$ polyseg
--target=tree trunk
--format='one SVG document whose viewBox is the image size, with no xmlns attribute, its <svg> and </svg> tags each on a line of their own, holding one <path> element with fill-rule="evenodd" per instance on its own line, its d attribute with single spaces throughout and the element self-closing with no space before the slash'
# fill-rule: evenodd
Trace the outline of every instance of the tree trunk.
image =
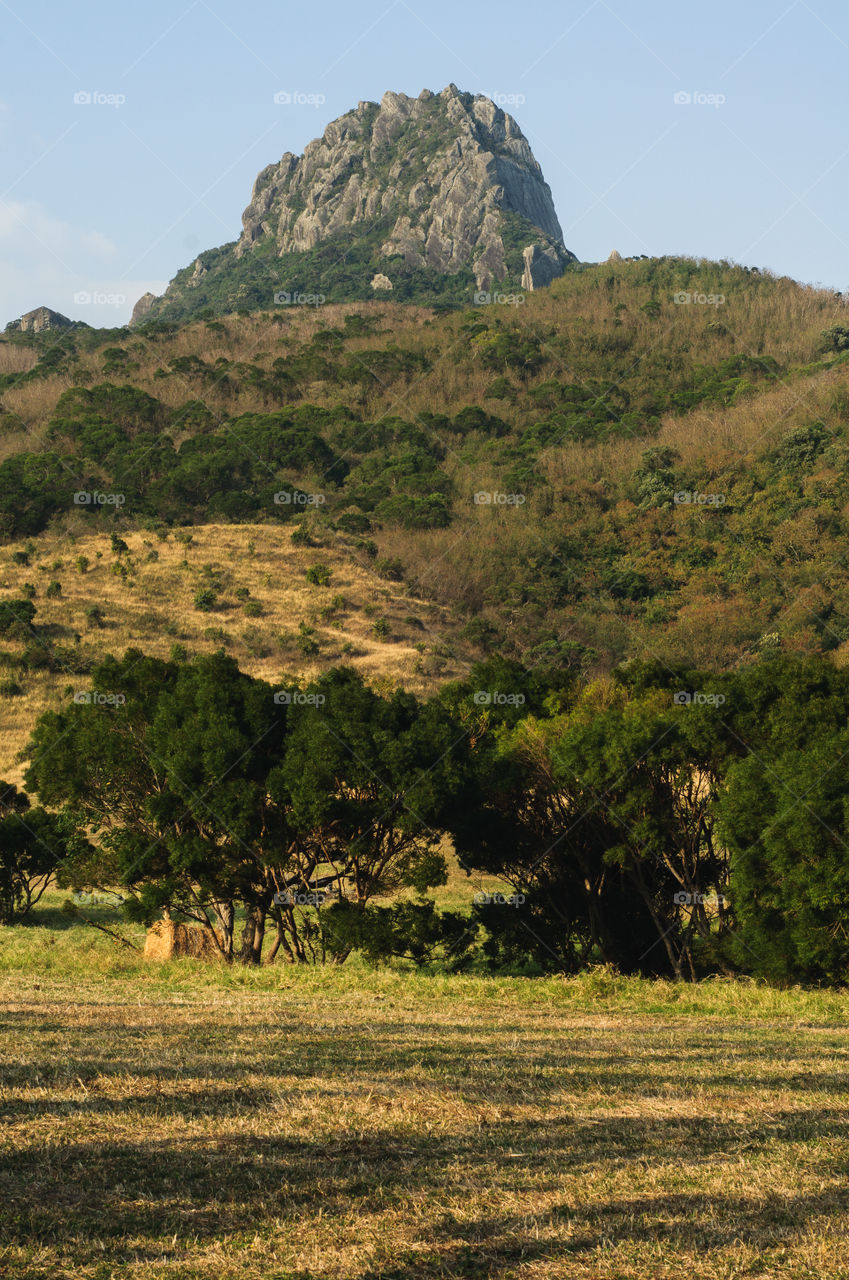
<svg viewBox="0 0 849 1280">
<path fill-rule="evenodd" d="M 233 940 L 235 917 L 235 909 L 232 901 L 215 901 L 212 905 L 219 924 L 223 945 L 223 951 L 227 960 L 232 960 L 233 952 Z"/>
<path fill-rule="evenodd" d="M 266 912 L 262 906 L 255 905 L 248 908 L 242 938 L 241 950 L 239 957 L 241 963 L 245 964 L 256 965 L 260 964 L 265 931 L 265 922 Z"/>
</svg>

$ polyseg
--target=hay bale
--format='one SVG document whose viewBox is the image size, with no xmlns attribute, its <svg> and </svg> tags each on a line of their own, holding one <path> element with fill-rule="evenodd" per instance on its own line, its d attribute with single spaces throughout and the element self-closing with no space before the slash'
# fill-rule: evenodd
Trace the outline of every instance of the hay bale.
<svg viewBox="0 0 849 1280">
<path fill-rule="evenodd" d="M 198 926 L 191 926 L 166 919 L 156 923 L 148 930 L 144 950 L 144 959 L 149 960 L 164 960 L 182 957 L 188 957 L 209 960 L 219 958 L 221 953 L 216 946 L 211 930 Z M 220 935 L 215 935 L 221 940 Z"/>
</svg>

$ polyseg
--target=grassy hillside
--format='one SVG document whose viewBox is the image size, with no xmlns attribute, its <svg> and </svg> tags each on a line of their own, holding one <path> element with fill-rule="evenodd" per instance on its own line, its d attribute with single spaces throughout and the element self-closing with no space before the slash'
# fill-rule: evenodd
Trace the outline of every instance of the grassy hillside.
<svg viewBox="0 0 849 1280">
<path fill-rule="evenodd" d="M 46 534 L 0 552 L 0 600 L 31 596 L 36 612 L 32 629 L 0 639 L 0 777 L 17 782 L 23 771 L 16 755 L 25 744 L 37 715 L 48 707 L 59 709 L 77 691 L 87 689 L 86 677 L 93 663 L 107 652 L 122 653 L 131 646 L 162 658 L 181 649 L 189 654 L 223 649 L 237 659 L 241 669 L 273 683 L 295 671 L 307 679 L 331 665 L 351 664 L 379 688 L 405 687 L 421 693 L 437 682 L 460 675 L 468 664 L 470 649 L 458 636 L 458 627 L 445 609 L 413 596 L 402 584 L 379 577 L 368 557 L 314 536 L 311 546 L 293 545 L 290 528 L 217 524 L 169 534 L 125 533 L 126 551 L 113 551 L 109 534 L 93 532 Z M 325 585 L 308 581 L 307 572 L 319 564 L 330 572 Z M 196 596 L 210 590 L 215 598 L 207 609 L 196 606 Z"/>
<path fill-rule="evenodd" d="M 597 671 L 647 651 L 671 661 L 726 666 L 766 647 L 843 654 L 849 635 L 844 550 L 849 529 L 849 310 L 842 296 L 728 264 L 662 259 L 607 264 L 573 273 L 523 300 L 442 314 L 384 303 L 278 309 L 175 326 L 10 338 L 0 345 L 2 531 L 19 542 L 49 526 L 79 534 L 84 527 L 155 529 L 229 521 L 277 524 L 308 518 L 349 555 L 371 557 L 416 593 L 448 609 L 470 644 Z M 74 511 L 74 490 L 120 491 L 123 506 Z M 274 493 L 286 486 L 295 499 L 275 506 Z"/>
</svg>

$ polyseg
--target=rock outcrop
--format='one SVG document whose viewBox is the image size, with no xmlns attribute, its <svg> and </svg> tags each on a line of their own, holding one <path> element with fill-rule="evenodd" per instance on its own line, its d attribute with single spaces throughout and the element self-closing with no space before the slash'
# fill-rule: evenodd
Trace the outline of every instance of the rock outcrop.
<svg viewBox="0 0 849 1280">
<path fill-rule="evenodd" d="M 365 102 L 327 126 L 322 136 L 308 144 L 301 156 L 288 153 L 260 173 L 242 218 L 243 230 L 238 242 L 201 255 L 173 281 L 162 299 L 149 303 L 143 298 L 133 317 L 191 313 L 211 305 L 219 310 L 260 303 L 258 280 L 264 275 L 286 287 L 281 273 L 303 263 L 302 278 L 331 302 L 370 296 L 387 280 L 397 294 L 400 278 L 414 278 L 419 289 L 439 288 L 438 277 L 468 276 L 469 292 L 503 282 L 537 289 L 558 276 L 575 257 L 566 249 L 548 185 L 527 141 L 514 119 L 488 98 L 462 93 L 452 84 L 438 94 L 425 90 L 416 98 L 388 91 L 379 103 Z M 341 250 L 337 272 L 315 257 L 327 244 Z"/>
<path fill-rule="evenodd" d="M 46 330 L 68 328 L 73 326 L 74 322 L 60 313 L 56 312 L 45 306 L 41 306 L 24 314 L 19 320 L 10 323 L 6 328 L 10 331 L 15 331 L 39 333 Z"/>
<path fill-rule="evenodd" d="M 130 322 L 131 326 L 138 324 L 145 318 L 154 306 L 157 300 L 157 296 L 150 292 L 147 292 L 137 301 L 133 309 Z"/>
</svg>

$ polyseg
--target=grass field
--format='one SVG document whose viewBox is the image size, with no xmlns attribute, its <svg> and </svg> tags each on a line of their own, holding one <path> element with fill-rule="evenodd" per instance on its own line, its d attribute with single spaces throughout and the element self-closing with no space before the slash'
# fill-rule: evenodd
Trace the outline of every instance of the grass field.
<svg viewBox="0 0 849 1280">
<path fill-rule="evenodd" d="M 414 1277 L 618 1278 L 849 1277 L 849 1046 L 846 993 L 778 991 L 750 983 L 711 982 L 692 987 L 617 978 L 603 969 L 569 980 L 420 975 L 397 970 L 268 968 L 250 971 L 184 960 L 152 966 L 95 931 L 71 924 L 51 906 L 0 937 L 3 1150 L 0 1165 L 0 1277 L 261 1280 L 410 1280 Z"/>
</svg>

